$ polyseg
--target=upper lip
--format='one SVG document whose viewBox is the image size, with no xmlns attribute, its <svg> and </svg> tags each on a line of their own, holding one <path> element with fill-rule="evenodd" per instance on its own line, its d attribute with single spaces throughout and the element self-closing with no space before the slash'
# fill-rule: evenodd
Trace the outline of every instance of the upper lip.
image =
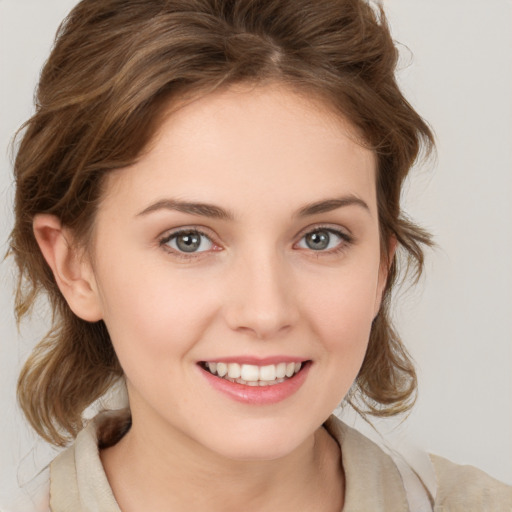
<svg viewBox="0 0 512 512">
<path fill-rule="evenodd" d="M 309 360 L 303 357 L 295 356 L 275 355 L 277 356 L 259 357 L 242 355 L 240 356 L 217 357 L 200 361 L 204 363 L 209 362 L 216 362 L 231 363 L 246 364 L 260 366 L 283 363 L 299 362 L 303 363 Z"/>
</svg>

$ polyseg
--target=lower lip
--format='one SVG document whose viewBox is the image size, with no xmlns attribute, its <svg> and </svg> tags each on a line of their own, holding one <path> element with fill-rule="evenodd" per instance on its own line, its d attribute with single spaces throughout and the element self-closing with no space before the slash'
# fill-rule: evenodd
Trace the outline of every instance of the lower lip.
<svg viewBox="0 0 512 512">
<path fill-rule="evenodd" d="M 307 361 L 303 366 L 299 372 L 292 377 L 280 383 L 267 386 L 250 386 L 232 382 L 214 375 L 200 367 L 201 372 L 213 388 L 238 402 L 254 405 L 266 405 L 278 403 L 288 398 L 297 392 L 304 382 L 310 369 L 311 362 Z"/>
</svg>

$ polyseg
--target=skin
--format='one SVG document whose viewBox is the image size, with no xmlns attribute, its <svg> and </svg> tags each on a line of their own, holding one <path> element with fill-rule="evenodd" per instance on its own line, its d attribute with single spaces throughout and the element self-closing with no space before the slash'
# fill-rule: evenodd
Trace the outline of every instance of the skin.
<svg viewBox="0 0 512 512">
<path fill-rule="evenodd" d="M 357 142 L 353 128 L 318 102 L 275 84 L 250 88 L 238 86 L 199 98 L 167 116 L 147 151 L 135 165 L 109 174 L 95 223 L 93 251 L 83 256 L 73 249 L 72 234 L 50 215 L 37 215 L 33 227 L 42 250 L 69 305 L 78 316 L 90 321 L 104 319 L 126 377 L 133 422 L 132 428 L 119 443 L 100 454 L 113 491 L 123 511 L 159 510 L 340 510 L 343 502 L 343 474 L 338 446 L 321 426 L 349 390 L 363 361 L 372 322 L 379 309 L 387 272 L 380 253 L 375 177 L 375 156 Z M 257 405 L 236 402 L 210 386 L 197 363 L 244 356 L 265 357 L 277 355 L 312 361 L 305 382 L 293 395 L 275 404 Z M 216 205 L 234 214 L 232 221 L 153 206 L 170 198 Z M 183 227 L 206 232 L 196 258 L 179 258 L 176 241 L 167 241 L 174 229 Z M 343 196 L 350 204 L 301 218 L 295 214 L 306 205 Z M 316 250 L 308 246 L 307 232 L 326 233 L 326 229 L 340 231 L 343 237 L 330 233 L 329 248 Z"/>
</svg>

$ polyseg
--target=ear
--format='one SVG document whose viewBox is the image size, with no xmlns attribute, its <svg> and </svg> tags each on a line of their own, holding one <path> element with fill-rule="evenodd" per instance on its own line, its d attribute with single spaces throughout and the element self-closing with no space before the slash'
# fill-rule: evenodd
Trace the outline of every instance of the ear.
<svg viewBox="0 0 512 512">
<path fill-rule="evenodd" d="M 60 220 L 55 216 L 48 214 L 37 214 L 33 221 L 33 229 L 36 240 L 45 259 L 52 271 L 57 284 L 71 310 L 79 317 L 92 323 L 103 318 L 93 272 L 90 264 L 86 258 L 82 258 L 77 247 L 73 242 L 73 237 L 69 229 L 62 227 Z"/>
<path fill-rule="evenodd" d="M 378 279 L 375 305 L 374 312 L 374 318 L 377 316 L 381 306 L 384 292 L 387 282 L 390 268 L 392 264 L 394 258 L 398 243 L 396 237 L 391 236 L 388 242 L 387 253 L 381 260 Z"/>
</svg>

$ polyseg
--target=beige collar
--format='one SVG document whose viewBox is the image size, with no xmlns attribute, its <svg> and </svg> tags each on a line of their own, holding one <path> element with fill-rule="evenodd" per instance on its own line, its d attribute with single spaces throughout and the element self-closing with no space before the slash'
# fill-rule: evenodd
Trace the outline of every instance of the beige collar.
<svg viewBox="0 0 512 512">
<path fill-rule="evenodd" d="M 326 422 L 324 426 L 341 447 L 342 461 L 345 474 L 345 504 L 342 512 L 382 511 L 407 512 L 408 508 L 406 495 L 399 472 L 392 459 L 371 441 L 355 430 L 347 426 L 333 415 Z M 102 418 L 98 414 L 77 437 L 73 445 L 57 456 L 50 466 L 50 505 L 52 511 L 65 512 L 121 512 L 110 487 L 100 459 L 97 444 L 97 430 Z"/>
<path fill-rule="evenodd" d="M 356 430 L 346 425 L 332 414 L 323 425 L 341 447 L 342 463 L 345 475 L 345 503 L 342 512 L 361 512 L 365 511 L 380 512 L 388 511 L 399 512 L 409 512 L 409 508 L 406 494 L 399 471 L 390 456 L 385 453 L 374 443 Z"/>
</svg>

